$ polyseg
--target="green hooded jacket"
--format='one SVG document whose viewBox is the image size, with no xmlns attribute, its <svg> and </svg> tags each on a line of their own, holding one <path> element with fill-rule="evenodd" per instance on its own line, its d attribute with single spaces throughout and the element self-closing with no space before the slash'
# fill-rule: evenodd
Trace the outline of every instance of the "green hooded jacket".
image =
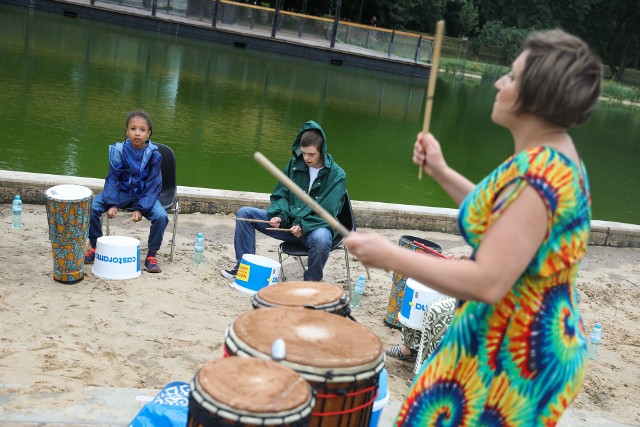
<svg viewBox="0 0 640 427">
<path fill-rule="evenodd" d="M 319 131 L 324 141 L 322 148 L 322 153 L 324 160 L 324 168 L 322 168 L 308 193 L 314 200 L 336 218 L 342 208 L 346 191 L 346 174 L 327 152 L 327 142 L 326 137 L 320 125 L 313 121 L 307 121 L 300 129 L 292 146 L 292 158 L 284 169 L 284 173 L 300 187 L 306 191 L 309 187 L 310 180 L 309 169 L 305 162 L 301 151 L 300 142 L 302 134 L 309 129 Z M 270 197 L 271 203 L 267 210 L 270 217 L 280 217 L 282 221 L 280 227 L 288 228 L 298 224 L 302 229 L 302 235 L 306 236 L 309 232 L 319 228 L 332 228 L 322 218 L 315 213 L 297 196 L 281 183 L 279 183 Z M 332 229 L 334 238 L 339 234 Z"/>
</svg>

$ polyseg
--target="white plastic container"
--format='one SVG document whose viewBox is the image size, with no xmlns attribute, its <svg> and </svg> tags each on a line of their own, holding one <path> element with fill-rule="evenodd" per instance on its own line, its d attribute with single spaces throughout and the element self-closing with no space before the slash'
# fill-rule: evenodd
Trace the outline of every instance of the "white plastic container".
<svg viewBox="0 0 640 427">
<path fill-rule="evenodd" d="M 381 417 L 384 407 L 388 404 L 389 400 L 388 379 L 388 374 L 386 368 L 384 368 L 379 375 L 378 394 L 374 402 L 371 415 L 369 427 L 377 427 Z"/>
<path fill-rule="evenodd" d="M 122 280 L 131 279 L 140 276 L 141 272 L 140 265 L 140 241 L 134 238 L 121 236 L 104 236 L 97 239 L 96 254 L 92 270 L 92 273 L 99 278 L 110 280 Z"/>
<path fill-rule="evenodd" d="M 438 299 L 447 297 L 446 295 L 434 290 L 423 284 L 413 279 L 407 278 L 401 310 L 398 316 L 398 320 L 405 326 L 417 330 L 421 330 L 424 316 L 427 306 L 432 302 Z"/>
</svg>

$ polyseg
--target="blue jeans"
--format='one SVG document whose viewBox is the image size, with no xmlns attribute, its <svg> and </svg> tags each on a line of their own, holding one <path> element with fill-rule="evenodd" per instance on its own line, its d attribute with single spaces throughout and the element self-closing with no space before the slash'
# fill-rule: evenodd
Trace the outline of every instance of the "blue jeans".
<svg viewBox="0 0 640 427">
<path fill-rule="evenodd" d="M 266 235 L 282 241 L 293 242 L 299 242 L 309 249 L 308 254 L 308 267 L 304 274 L 304 280 L 309 281 L 320 281 L 323 277 L 323 269 L 328 259 L 332 243 L 332 231 L 328 228 L 323 228 L 317 229 L 300 238 L 294 236 L 290 233 L 280 231 L 266 230 L 270 225 L 266 223 L 258 223 L 242 221 L 237 221 L 236 224 L 234 244 L 237 263 L 236 268 L 238 267 L 244 254 L 255 254 L 256 248 L 256 230 Z M 237 213 L 237 218 L 255 219 L 264 220 L 270 220 L 266 210 L 250 207 L 243 207 Z"/>
<path fill-rule="evenodd" d="M 151 222 L 148 244 L 148 251 L 153 252 L 157 252 L 160 248 L 163 239 L 163 235 L 168 223 L 168 215 L 166 211 L 157 199 L 150 212 L 142 215 Z M 96 248 L 97 239 L 103 235 L 102 230 L 101 217 L 109 208 L 104 201 L 102 192 L 93 199 L 91 210 L 91 216 L 89 228 L 89 239 L 92 247 Z"/>
</svg>

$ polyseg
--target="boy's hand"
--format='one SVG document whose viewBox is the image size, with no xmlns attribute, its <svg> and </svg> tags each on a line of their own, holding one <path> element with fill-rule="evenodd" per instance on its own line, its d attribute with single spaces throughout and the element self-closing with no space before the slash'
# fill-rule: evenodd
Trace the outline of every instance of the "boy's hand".
<svg viewBox="0 0 640 427">
<path fill-rule="evenodd" d="M 291 227 L 291 233 L 296 237 L 300 238 L 302 234 L 302 229 L 299 225 L 295 225 Z"/>
<path fill-rule="evenodd" d="M 141 212 L 139 211 L 134 211 L 131 218 L 133 221 L 137 223 L 137 222 L 141 221 L 142 217 L 143 217 Z"/>
<path fill-rule="evenodd" d="M 108 218 L 112 219 L 115 218 L 115 217 L 118 212 L 118 208 L 116 207 L 112 207 L 108 209 L 107 214 Z"/>
<path fill-rule="evenodd" d="M 282 221 L 283 220 L 279 217 L 274 217 L 270 219 L 270 223 L 271 227 L 275 228 L 279 228 Z"/>
</svg>

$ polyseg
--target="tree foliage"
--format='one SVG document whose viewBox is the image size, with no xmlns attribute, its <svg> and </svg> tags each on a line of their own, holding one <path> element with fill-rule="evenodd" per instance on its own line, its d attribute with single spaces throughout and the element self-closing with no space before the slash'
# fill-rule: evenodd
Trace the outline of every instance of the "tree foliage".
<svg viewBox="0 0 640 427">
<path fill-rule="evenodd" d="M 562 28 L 585 39 L 600 55 L 608 66 L 614 79 L 619 80 L 627 67 L 639 68 L 640 64 L 640 0 L 416 0 L 284 0 L 284 9 L 300 11 L 306 6 L 307 13 L 322 16 L 332 15 L 339 1 L 341 5 L 341 19 L 368 24 L 374 15 L 382 27 L 428 33 L 434 33 L 436 21 L 446 19 L 446 35 L 452 37 L 469 37 L 476 49 L 493 50 L 501 60 L 512 61 L 515 52 L 520 51 L 523 35 L 533 30 Z M 271 5 L 275 6 L 275 0 L 270 0 Z"/>
</svg>

